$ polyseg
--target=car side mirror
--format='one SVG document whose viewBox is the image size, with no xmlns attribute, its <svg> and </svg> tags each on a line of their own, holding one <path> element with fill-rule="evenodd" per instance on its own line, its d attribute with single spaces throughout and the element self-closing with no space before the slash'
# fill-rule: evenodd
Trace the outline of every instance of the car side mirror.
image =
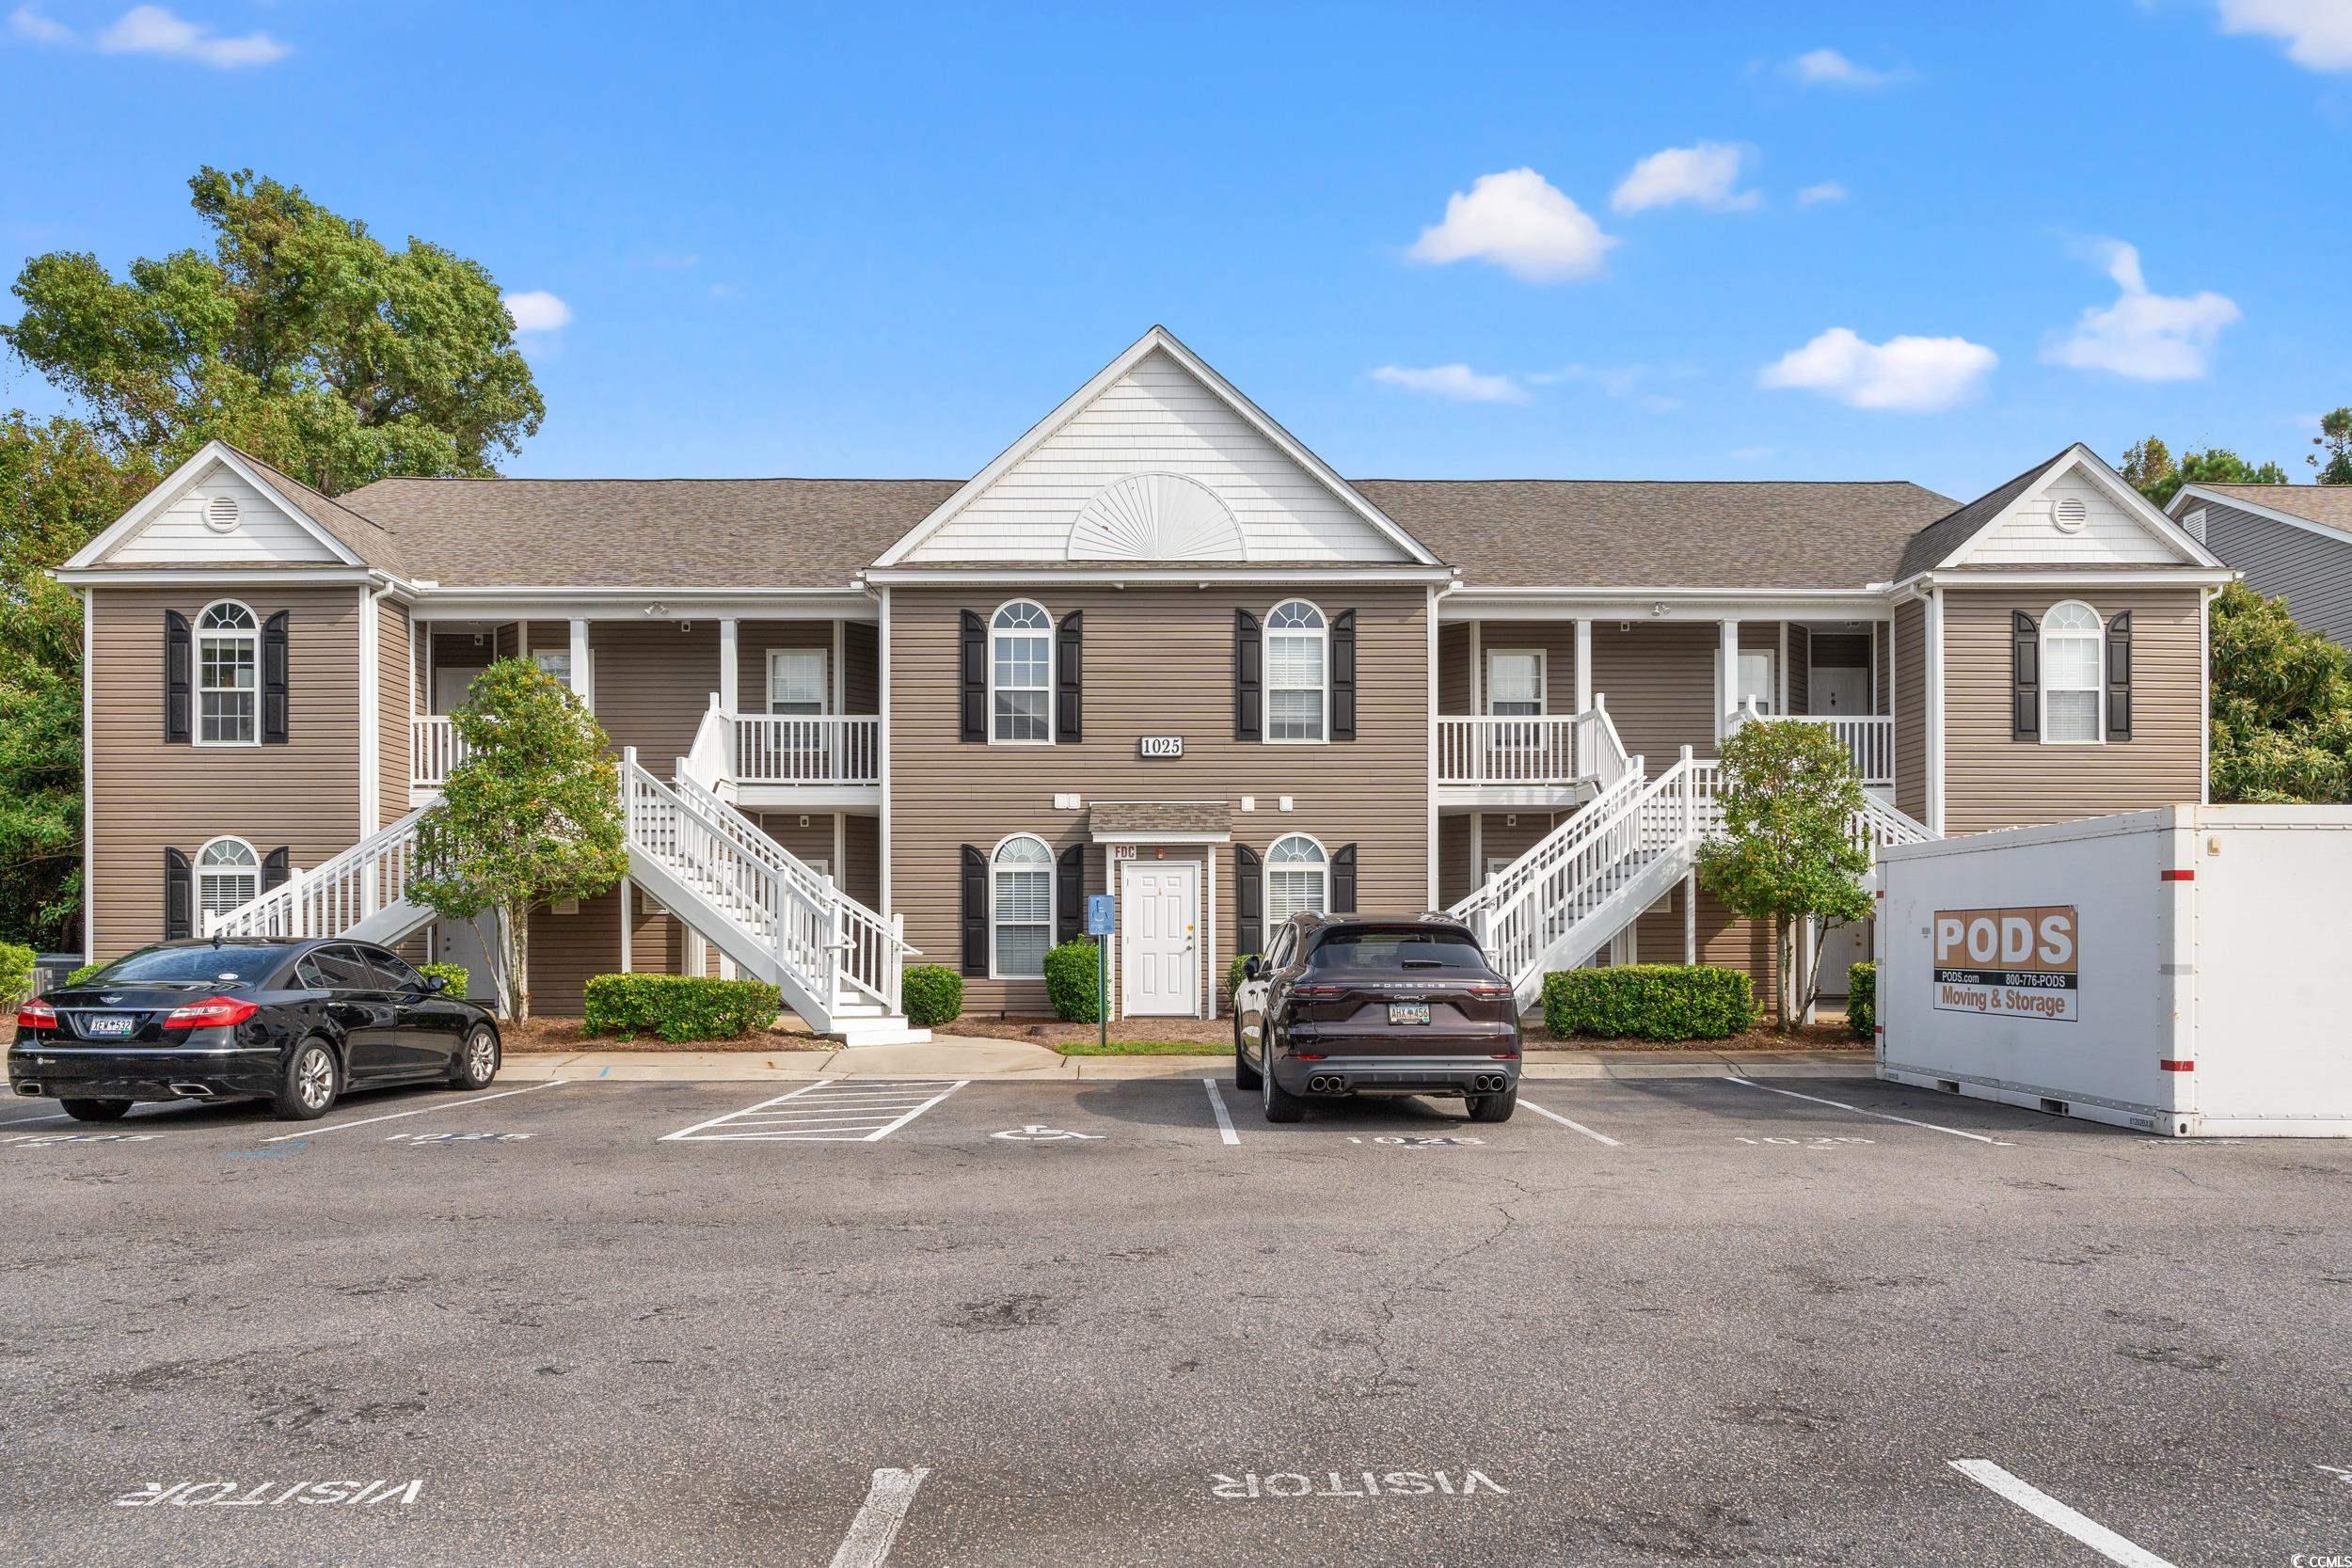
<svg viewBox="0 0 2352 1568">
<path fill-rule="evenodd" d="M 438 993 L 448 987 L 448 978 L 440 974 L 431 974 L 423 976 L 423 990 L 428 993 Z"/>
<path fill-rule="evenodd" d="M 1243 972 L 1245 980 L 1255 981 L 1262 977 L 1264 973 L 1263 964 L 1259 957 L 1251 956 L 1245 960 Z"/>
</svg>

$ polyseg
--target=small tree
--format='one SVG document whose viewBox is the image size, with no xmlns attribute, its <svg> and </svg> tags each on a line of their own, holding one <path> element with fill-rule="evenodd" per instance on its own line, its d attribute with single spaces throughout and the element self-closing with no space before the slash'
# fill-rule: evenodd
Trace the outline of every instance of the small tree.
<svg viewBox="0 0 2352 1568">
<path fill-rule="evenodd" d="M 617 774 L 605 734 L 576 695 L 526 659 L 494 662 L 472 685 L 469 701 L 451 716 L 468 754 L 450 771 L 441 800 L 420 822 L 419 874 L 408 894 L 446 918 L 471 919 L 490 911 L 499 914 L 499 1002 L 501 1014 L 520 1022 L 529 1019 L 529 916 L 556 899 L 593 897 L 616 885 L 628 869 Z"/>
<path fill-rule="evenodd" d="M 1845 748 L 1825 725 L 1755 721 L 1742 725 L 1722 747 L 1724 836 L 1703 846 L 1697 858 L 1701 884 L 1737 914 L 1772 922 L 1776 945 L 1778 1025 L 1784 1032 L 1818 994 L 1820 947 L 1799 994 L 1795 943 L 1801 921 L 1815 917 L 1832 926 L 1854 923 L 1869 915 L 1871 901 L 1862 880 L 1869 868 L 1869 855 L 1849 837 L 1851 818 L 1865 806 L 1865 794 Z"/>
</svg>

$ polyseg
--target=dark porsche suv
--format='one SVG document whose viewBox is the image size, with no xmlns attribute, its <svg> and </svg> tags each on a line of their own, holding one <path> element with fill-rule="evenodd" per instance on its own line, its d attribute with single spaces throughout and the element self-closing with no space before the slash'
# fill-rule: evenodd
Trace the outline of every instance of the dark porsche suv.
<svg viewBox="0 0 2352 1568">
<path fill-rule="evenodd" d="M 1259 1091 L 1269 1121 L 1299 1120 L 1309 1100 L 1360 1094 L 1411 1094 L 1463 1098 L 1473 1122 L 1503 1122 L 1514 1114 L 1522 1056 L 1518 1011 L 1510 983 L 1488 965 L 1470 930 L 1458 922 L 1440 916 L 1295 915 L 1279 927 L 1265 956 L 1248 959 L 1233 1003 L 1237 1087 Z"/>
<path fill-rule="evenodd" d="M 83 982 L 23 1004 L 7 1062 L 10 1087 L 17 1097 L 56 1097 L 70 1116 L 87 1122 L 118 1119 L 137 1101 L 265 1099 L 284 1119 L 310 1119 L 332 1108 L 345 1088 L 422 1082 L 479 1089 L 493 1081 L 501 1056 L 496 1025 L 486 1009 L 444 993 L 440 976 L 426 977 L 383 946 L 345 939 L 177 941 L 139 949 Z"/>
</svg>

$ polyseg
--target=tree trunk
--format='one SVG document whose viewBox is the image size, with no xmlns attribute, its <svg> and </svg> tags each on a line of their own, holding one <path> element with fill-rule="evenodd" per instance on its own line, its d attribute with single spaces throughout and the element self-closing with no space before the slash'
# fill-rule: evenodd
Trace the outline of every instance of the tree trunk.
<svg viewBox="0 0 2352 1568">
<path fill-rule="evenodd" d="M 501 990 L 508 1020 L 518 1024 L 529 1021 L 530 995 L 528 972 L 529 908 L 525 905 L 520 907 L 501 906 L 499 916 L 501 955 Z"/>
<path fill-rule="evenodd" d="M 1787 915 L 1775 915 L 1774 919 L 1775 934 L 1775 951 L 1778 979 L 1775 1001 L 1779 1033 L 1785 1035 L 1790 1032 L 1792 1019 L 1791 999 L 1794 978 L 1794 924 Z"/>
</svg>

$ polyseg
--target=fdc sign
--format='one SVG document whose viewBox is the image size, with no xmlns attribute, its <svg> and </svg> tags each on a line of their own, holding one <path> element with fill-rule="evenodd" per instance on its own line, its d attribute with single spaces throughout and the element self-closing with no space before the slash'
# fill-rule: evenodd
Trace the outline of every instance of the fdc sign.
<svg viewBox="0 0 2352 1568">
<path fill-rule="evenodd" d="M 1942 1010 L 2078 1022 L 2078 918 L 2076 906 L 2046 906 L 2034 908 L 1944 911 L 1933 913 L 1935 1007 Z"/>
</svg>

